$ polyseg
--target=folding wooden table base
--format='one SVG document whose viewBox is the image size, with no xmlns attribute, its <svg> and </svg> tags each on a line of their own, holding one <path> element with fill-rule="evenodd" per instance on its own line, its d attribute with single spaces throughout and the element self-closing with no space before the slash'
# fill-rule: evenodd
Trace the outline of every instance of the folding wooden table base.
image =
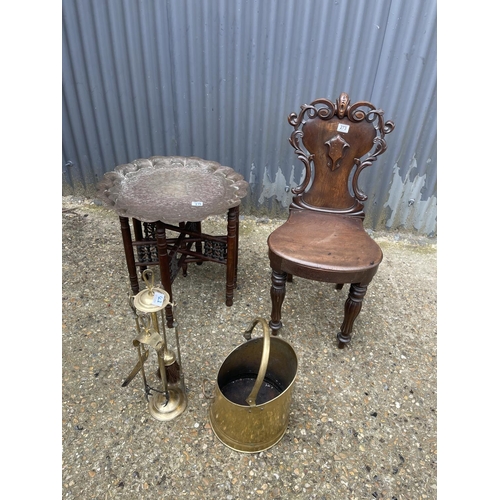
<svg viewBox="0 0 500 500">
<path fill-rule="evenodd" d="M 120 216 L 121 230 L 130 282 L 133 294 L 137 294 L 140 289 L 140 273 L 150 266 L 159 265 L 161 282 L 173 303 L 172 285 L 180 269 L 187 275 L 187 266 L 192 263 L 200 265 L 204 262 L 214 262 L 226 266 L 226 306 L 232 306 L 237 277 L 239 226 L 239 206 L 229 208 L 227 215 L 227 234 L 219 236 L 210 235 L 202 232 L 201 222 L 182 222 L 177 225 L 160 222 L 142 222 L 137 219 Z M 173 314 L 170 306 L 165 309 L 169 328 L 173 326 Z M 176 233 L 176 237 L 167 237 L 167 231 Z M 130 225 L 132 219 L 133 237 Z"/>
</svg>

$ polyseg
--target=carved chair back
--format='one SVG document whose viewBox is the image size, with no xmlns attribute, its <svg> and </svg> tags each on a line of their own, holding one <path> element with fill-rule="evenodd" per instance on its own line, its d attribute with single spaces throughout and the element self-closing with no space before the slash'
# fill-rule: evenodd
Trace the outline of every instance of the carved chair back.
<svg viewBox="0 0 500 500">
<path fill-rule="evenodd" d="M 335 103 L 327 99 L 318 99 L 307 105 L 302 105 L 300 114 L 292 113 L 287 119 L 294 129 L 289 140 L 296 153 L 305 166 L 305 177 L 301 185 L 292 190 L 294 197 L 290 208 L 317 210 L 337 214 L 344 214 L 364 218 L 363 203 L 367 198 L 357 185 L 361 171 L 372 164 L 387 148 L 385 134 L 392 132 L 394 125 L 391 121 L 384 123 L 383 111 L 374 107 L 371 103 L 364 100 L 351 105 L 349 95 L 343 92 Z M 360 158 L 370 153 L 363 162 Z"/>
</svg>

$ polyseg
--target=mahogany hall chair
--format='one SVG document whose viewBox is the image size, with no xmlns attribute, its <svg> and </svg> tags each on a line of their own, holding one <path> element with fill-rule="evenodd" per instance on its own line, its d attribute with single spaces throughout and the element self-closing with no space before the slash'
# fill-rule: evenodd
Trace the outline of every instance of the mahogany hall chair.
<svg viewBox="0 0 500 500">
<path fill-rule="evenodd" d="M 337 284 L 335 289 L 340 290 L 344 284 L 349 283 L 350 288 L 344 309 L 344 319 L 337 336 L 339 349 L 351 340 L 354 321 L 360 312 L 367 287 L 376 273 L 383 256 L 380 246 L 365 232 L 363 225 L 364 216 L 363 203 L 367 198 L 358 185 L 359 174 L 370 165 L 387 149 L 385 135 L 393 131 L 395 124 L 391 121 L 384 122 L 383 111 L 364 100 L 351 105 L 349 95 L 343 92 L 335 102 L 325 99 L 318 99 L 307 105 L 302 105 L 299 114 L 291 113 L 287 119 L 294 129 L 289 140 L 299 158 L 305 166 L 305 177 L 300 186 L 292 189 L 293 197 L 287 221 L 270 234 L 268 241 L 269 256 L 272 273 L 271 297 L 272 307 L 270 326 L 275 336 L 282 326 L 281 309 L 285 294 L 286 282 L 292 280 L 293 275 L 312 280 Z"/>
</svg>

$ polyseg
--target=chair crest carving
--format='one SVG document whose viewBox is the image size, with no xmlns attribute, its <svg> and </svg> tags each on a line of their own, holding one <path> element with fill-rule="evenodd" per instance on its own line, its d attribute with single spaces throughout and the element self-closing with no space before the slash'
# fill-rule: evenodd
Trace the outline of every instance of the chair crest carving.
<svg viewBox="0 0 500 500">
<path fill-rule="evenodd" d="M 301 106 L 299 114 L 291 113 L 287 120 L 294 129 L 289 140 L 298 158 L 305 165 L 305 176 L 303 182 L 292 190 L 294 197 L 290 209 L 309 209 L 364 217 L 363 204 L 367 197 L 358 186 L 359 174 L 387 150 L 385 135 L 393 131 L 395 124 L 391 121 L 384 122 L 384 112 L 367 101 L 361 101 L 351 104 L 347 93 L 342 93 L 335 102 L 322 98 Z M 335 179 L 328 178 L 328 182 L 322 177 L 318 183 L 336 183 L 340 186 L 328 194 L 323 187 L 314 186 L 315 175 L 336 175 Z M 308 150 L 305 144 L 305 127 L 310 123 L 311 129 L 309 143 L 313 145 L 314 152 Z M 328 170 L 331 174 L 321 174 L 322 169 Z M 354 167 L 352 180 L 348 180 Z M 368 153 L 364 161 L 360 159 Z"/>
</svg>

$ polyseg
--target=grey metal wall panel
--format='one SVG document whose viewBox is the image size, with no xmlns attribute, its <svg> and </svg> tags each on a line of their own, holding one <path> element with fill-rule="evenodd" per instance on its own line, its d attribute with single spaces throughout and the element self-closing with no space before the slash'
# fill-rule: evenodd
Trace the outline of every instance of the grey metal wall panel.
<svg viewBox="0 0 500 500">
<path fill-rule="evenodd" d="M 290 188 L 301 183 L 302 168 L 287 140 L 292 130 L 287 121 L 288 114 L 319 97 L 335 99 L 346 90 L 353 101 L 368 100 L 386 111 L 386 118 L 395 120 L 396 130 L 387 137 L 388 151 L 360 177 L 360 185 L 369 197 L 365 205 L 368 228 L 405 228 L 428 234 L 436 233 L 436 0 L 397 1 L 393 0 L 251 0 L 63 0 L 63 194 L 83 191 L 92 196 L 97 181 L 116 165 L 150 155 L 194 155 L 228 164 L 251 182 L 251 193 L 244 201 L 246 208 L 284 214 L 291 198 Z"/>
</svg>

